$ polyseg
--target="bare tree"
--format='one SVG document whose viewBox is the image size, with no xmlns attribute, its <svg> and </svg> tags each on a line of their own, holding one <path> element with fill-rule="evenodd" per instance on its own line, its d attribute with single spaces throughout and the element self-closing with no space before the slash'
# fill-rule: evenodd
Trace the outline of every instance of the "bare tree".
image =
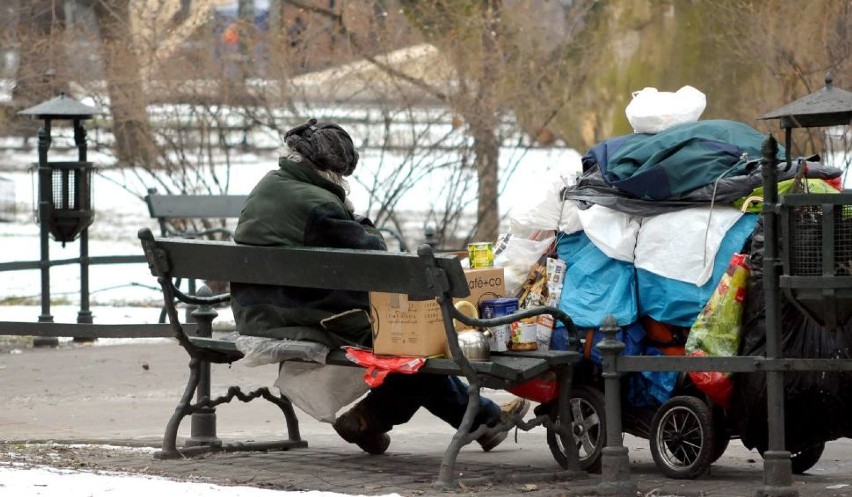
<svg viewBox="0 0 852 497">
<path fill-rule="evenodd" d="M 141 78 L 139 57 L 134 49 L 130 35 L 130 13 L 128 0 L 93 0 L 93 8 L 100 35 L 104 75 L 107 86 L 116 154 L 120 164 L 128 166 L 154 167 L 157 161 L 156 148 L 152 140 L 147 113 L 147 101 Z"/>
<path fill-rule="evenodd" d="M 64 10 L 61 3 L 54 0 L 35 0 L 19 3 L 15 35 L 18 42 L 18 69 L 12 93 L 13 108 L 12 113 L 42 102 L 56 96 L 61 92 L 67 92 L 69 80 L 65 61 L 63 37 L 65 26 Z M 18 127 L 25 126 L 21 120 L 17 119 Z"/>
</svg>

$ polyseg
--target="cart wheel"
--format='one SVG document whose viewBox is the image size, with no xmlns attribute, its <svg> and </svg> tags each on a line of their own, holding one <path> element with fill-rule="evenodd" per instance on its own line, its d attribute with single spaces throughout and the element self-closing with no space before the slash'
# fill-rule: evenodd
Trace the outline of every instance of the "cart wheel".
<svg viewBox="0 0 852 497">
<path fill-rule="evenodd" d="M 657 467 L 668 477 L 678 479 L 692 479 L 704 473 L 711 463 L 715 452 L 713 445 L 715 440 L 712 415 L 708 406 L 699 398 L 688 396 L 676 396 L 665 402 L 655 413 L 651 422 L 650 445 L 652 456 Z"/>
<path fill-rule="evenodd" d="M 570 402 L 570 406 L 573 419 L 570 427 L 578 452 L 580 469 L 587 472 L 598 473 L 601 469 L 602 451 L 606 443 L 606 424 L 604 406 L 604 396 L 597 388 L 586 386 L 577 386 L 572 388 Z M 547 429 L 547 442 L 554 458 L 560 466 L 567 469 L 566 440 L 552 429 Z M 554 402 L 550 414 L 555 421 L 558 417 L 558 404 Z"/>
<path fill-rule="evenodd" d="M 819 460 L 825 448 L 825 443 L 823 442 L 798 452 L 791 454 L 791 465 L 793 474 L 803 474 L 814 466 Z"/>
<path fill-rule="evenodd" d="M 727 428 L 727 424 L 726 415 L 724 409 L 715 405 L 712 411 L 713 416 L 714 436 L 714 453 L 710 463 L 715 463 L 725 452 L 729 444 L 731 436 Z"/>
<path fill-rule="evenodd" d="M 822 442 L 797 452 L 791 454 L 791 470 L 793 474 L 803 474 L 814 466 L 819 460 L 825 448 L 825 443 Z M 762 458 L 767 448 L 762 447 L 758 447 L 757 450 Z"/>
</svg>

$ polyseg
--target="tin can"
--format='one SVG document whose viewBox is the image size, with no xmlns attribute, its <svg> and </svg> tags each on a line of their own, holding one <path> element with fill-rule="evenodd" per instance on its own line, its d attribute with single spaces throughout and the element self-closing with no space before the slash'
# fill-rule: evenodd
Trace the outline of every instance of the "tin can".
<svg viewBox="0 0 852 497">
<path fill-rule="evenodd" d="M 470 267 L 475 268 L 493 267 L 494 263 L 493 243 L 489 242 L 468 243 L 468 251 Z"/>
<path fill-rule="evenodd" d="M 511 334 L 511 340 L 508 347 L 512 350 L 526 351 L 537 350 L 538 346 L 537 339 L 537 333 L 538 323 L 535 317 L 525 318 L 519 321 L 512 323 Z"/>
<path fill-rule="evenodd" d="M 485 319 L 499 317 L 511 314 L 515 312 L 519 309 L 519 303 L 517 298 L 496 298 L 494 299 L 485 299 L 480 304 L 480 318 Z M 490 340 L 491 350 L 497 352 L 506 351 L 511 337 L 511 324 L 491 326 L 490 329 L 492 336 Z"/>
</svg>

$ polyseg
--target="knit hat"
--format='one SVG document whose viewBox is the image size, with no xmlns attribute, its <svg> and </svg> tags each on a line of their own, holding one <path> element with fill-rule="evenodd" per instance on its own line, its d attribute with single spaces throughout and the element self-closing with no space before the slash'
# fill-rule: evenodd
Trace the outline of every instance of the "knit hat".
<svg viewBox="0 0 852 497">
<path fill-rule="evenodd" d="M 314 164 L 317 169 L 336 173 L 345 176 L 351 175 L 357 165 L 359 154 L 355 151 L 354 144 L 349 134 L 338 125 L 333 123 L 318 123 L 316 119 L 311 119 L 306 122 L 288 131 L 285 135 L 285 141 L 287 145 Z"/>
</svg>

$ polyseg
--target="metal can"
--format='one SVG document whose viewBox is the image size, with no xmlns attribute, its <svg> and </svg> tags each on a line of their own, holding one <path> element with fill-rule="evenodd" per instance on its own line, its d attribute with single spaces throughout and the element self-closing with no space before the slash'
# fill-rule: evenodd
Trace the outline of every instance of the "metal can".
<svg viewBox="0 0 852 497">
<path fill-rule="evenodd" d="M 480 304 L 480 318 L 485 319 L 499 317 L 512 314 L 519 309 L 519 303 L 517 298 L 496 298 L 482 300 Z M 506 351 L 511 338 L 511 324 L 491 326 L 490 329 L 492 336 L 490 340 L 491 350 L 497 352 Z"/>
<path fill-rule="evenodd" d="M 537 339 L 537 331 L 538 325 L 536 317 L 530 317 L 512 323 L 511 336 L 509 346 L 510 350 L 526 351 L 537 350 L 538 346 Z"/>
<path fill-rule="evenodd" d="M 494 263 L 493 243 L 489 242 L 468 243 L 468 251 L 470 267 L 475 268 L 493 267 Z"/>
</svg>

